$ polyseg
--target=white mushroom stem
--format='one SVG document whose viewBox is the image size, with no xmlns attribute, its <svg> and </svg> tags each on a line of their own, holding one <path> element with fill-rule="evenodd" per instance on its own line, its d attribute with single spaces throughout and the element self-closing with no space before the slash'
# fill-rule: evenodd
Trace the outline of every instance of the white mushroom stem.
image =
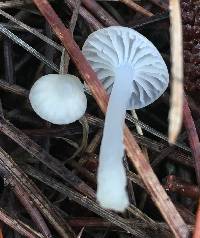
<svg viewBox="0 0 200 238">
<path fill-rule="evenodd" d="M 129 202 L 127 193 L 126 188 L 127 183 L 125 169 L 123 165 L 124 148 L 123 139 L 123 132 L 125 117 L 127 106 L 131 96 L 133 89 L 132 85 L 133 75 L 133 71 L 131 67 L 127 66 L 122 66 L 116 70 L 115 79 L 108 105 L 105 121 L 103 137 L 101 145 L 99 163 L 98 174 L 98 178 L 97 199 L 102 207 L 122 212 L 128 206 Z"/>
</svg>

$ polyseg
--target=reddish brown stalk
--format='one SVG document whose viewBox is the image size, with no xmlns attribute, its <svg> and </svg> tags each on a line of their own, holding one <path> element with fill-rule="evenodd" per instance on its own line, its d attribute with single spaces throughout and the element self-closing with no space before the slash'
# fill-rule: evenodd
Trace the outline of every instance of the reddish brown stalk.
<svg viewBox="0 0 200 238">
<path fill-rule="evenodd" d="M 169 8 L 168 3 L 167 5 L 166 1 L 160 0 L 150 0 L 150 1 L 164 10 L 166 10 L 166 12 Z"/>
<path fill-rule="evenodd" d="M 164 187 L 168 191 L 176 192 L 184 196 L 189 197 L 193 199 L 198 199 L 200 194 L 200 191 L 198 187 L 188 183 L 177 177 L 173 175 L 167 176 L 167 181 Z"/>
<path fill-rule="evenodd" d="M 11 178 L 9 178 L 9 183 L 12 187 L 16 195 L 27 211 L 32 219 L 37 225 L 38 228 L 42 234 L 46 237 L 50 238 L 52 237 L 51 233 L 44 220 L 39 211 L 31 200 L 27 193 L 24 189 L 18 182 Z"/>
<path fill-rule="evenodd" d="M 115 26 L 120 24 L 108 13 L 108 12 L 104 10 L 105 9 L 94 0 L 82 0 L 83 6 L 84 4 L 86 8 L 95 16 L 101 21 L 101 23 L 105 25 L 106 26 L 110 26 L 114 25 Z"/>
<path fill-rule="evenodd" d="M 66 222 L 64 222 L 61 216 L 56 211 L 50 203 L 43 195 L 41 192 L 35 185 L 28 177 L 18 166 L 6 152 L 0 147 L 0 164 L 1 172 L 5 179 L 6 178 L 11 178 L 13 179 L 9 179 L 9 182 L 13 181 L 17 181 L 20 184 L 37 207 L 43 214 L 54 227 L 56 231 L 57 230 L 61 237 L 66 238 L 72 238 L 75 236 L 73 232 Z"/>
<path fill-rule="evenodd" d="M 0 224 L 0 238 L 3 238 L 3 232 L 2 229 L 3 231 L 3 226 L 4 225 Z"/>
<path fill-rule="evenodd" d="M 200 185 L 200 143 L 196 129 L 191 113 L 186 97 L 185 97 L 184 101 L 183 112 L 183 117 L 184 125 L 188 134 L 189 143 L 192 150 L 192 152 L 195 162 L 195 166 L 196 174 L 198 185 Z"/>
<path fill-rule="evenodd" d="M 64 180 L 70 184 L 76 189 L 89 196 L 94 197 L 95 197 L 95 194 L 93 190 L 84 182 L 78 177 L 75 175 L 69 170 L 60 162 L 55 158 L 49 154 L 37 144 L 24 134 L 23 135 L 22 131 L 16 128 L 10 123 L 4 119 L 5 118 L 0 117 L 0 131 L 4 133 L 6 135 L 13 140 L 32 155 L 42 162 L 44 164 L 53 171 L 59 176 L 63 178 Z M 1 153 L 1 149 L 0 147 L 0 151 Z"/>
<path fill-rule="evenodd" d="M 4 89 L 3 90 L 11 92 L 21 96 L 27 97 L 28 95 L 28 90 L 25 89 L 17 85 L 13 84 L 11 84 L 2 80 L 0 80 L 0 89 Z"/>
<path fill-rule="evenodd" d="M 111 222 L 103 220 L 104 219 L 93 217 L 89 217 L 85 218 L 79 217 L 81 218 L 76 217 L 78 218 L 72 218 L 66 221 L 71 225 L 69 226 L 76 227 L 110 227 L 115 225 L 111 223 Z"/>
<path fill-rule="evenodd" d="M 193 236 L 193 238 L 199 238 L 200 236 L 200 198 L 199 200 L 199 204 L 197 212 L 195 226 Z"/>
<path fill-rule="evenodd" d="M 189 233 L 188 229 L 186 225 L 173 204 L 160 184 L 150 165 L 146 160 L 139 147 L 128 128 L 125 125 L 125 135 L 124 140 L 127 153 L 129 158 L 136 168 L 144 182 L 145 185 L 153 200 L 160 210 L 163 216 L 167 222 L 174 233 L 176 237 L 188 237 Z M 82 77 L 88 85 L 101 110 L 105 113 L 106 111 L 108 101 L 108 97 L 102 85 L 98 79 L 95 73 L 81 52 L 78 46 L 72 37 L 70 31 L 66 28 L 50 5 L 47 0 L 33 0 L 39 9 L 51 26 L 58 37 L 62 42 L 71 57 L 72 61 L 74 62 Z"/>
<path fill-rule="evenodd" d="M 31 228 L 26 224 L 25 224 L 19 220 L 11 217 L 7 214 L 8 213 L 1 208 L 0 209 L 0 220 L 9 226 L 13 229 L 20 233 L 21 235 L 30 238 L 43 238 L 45 237 L 41 234 L 37 232 Z"/>
<path fill-rule="evenodd" d="M 81 6 L 79 10 L 79 13 L 88 24 L 95 30 L 97 30 L 103 28 L 103 26 L 90 12 L 83 7 Z M 65 2 L 68 6 L 69 8 L 73 8 L 73 10 L 76 6 L 76 4 L 74 0 L 65 0 Z"/>
<path fill-rule="evenodd" d="M 149 17 L 154 15 L 154 14 L 145 9 L 131 0 L 118 0 L 125 4 L 129 7 L 135 11 L 136 11 L 142 14 L 142 15 L 149 16 Z"/>
</svg>

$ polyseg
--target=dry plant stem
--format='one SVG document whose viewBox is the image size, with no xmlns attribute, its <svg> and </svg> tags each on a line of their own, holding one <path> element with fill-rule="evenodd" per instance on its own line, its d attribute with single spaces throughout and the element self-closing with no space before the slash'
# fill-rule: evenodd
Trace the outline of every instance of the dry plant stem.
<svg viewBox="0 0 200 238">
<path fill-rule="evenodd" d="M 70 166 L 85 177 L 85 178 L 89 179 L 87 180 L 89 181 L 95 185 L 96 185 L 96 176 L 92 173 L 83 167 L 77 162 L 73 160 L 72 161 L 68 161 L 67 159 L 66 164 Z"/>
<path fill-rule="evenodd" d="M 199 238 L 200 236 L 200 200 L 199 198 L 199 203 L 196 215 L 196 219 L 195 226 L 193 234 L 193 238 Z"/>
<path fill-rule="evenodd" d="M 103 25 L 88 11 L 83 7 L 81 6 L 79 10 L 79 13 L 86 22 L 95 30 L 97 30 L 103 28 Z M 75 6 L 75 1 L 73 0 L 64 0 L 66 4 L 67 4 L 69 8 L 73 8 L 74 9 L 76 5 Z"/>
<path fill-rule="evenodd" d="M 0 131 L 2 132 L 13 140 L 33 156 L 35 157 L 48 167 L 50 169 L 55 172 L 58 176 L 62 177 L 65 181 L 71 185 L 76 189 L 81 192 L 92 197 L 95 197 L 94 191 L 86 184 L 79 178 L 76 176 L 61 163 L 59 161 L 49 154 L 27 136 L 20 131 L 20 130 L 16 128 L 10 123 L 1 117 L 0 118 Z"/>
<path fill-rule="evenodd" d="M 137 225 L 136 227 L 131 226 L 129 222 L 127 222 L 127 220 L 120 217 L 116 214 L 108 210 L 106 210 L 100 207 L 97 203 L 90 199 L 72 190 L 68 187 L 54 179 L 42 174 L 42 173 L 29 166 L 25 166 L 24 168 L 26 172 L 27 173 L 42 182 L 53 188 L 59 192 L 63 194 L 68 196 L 69 198 L 70 199 L 76 202 L 82 206 L 92 211 L 98 215 L 102 217 L 116 225 L 129 232 L 137 237 L 139 237 L 144 235 L 148 237 L 149 236 L 143 233 L 143 235 L 140 230 L 137 229 Z M 157 230 L 158 228 L 157 224 L 149 218 L 148 217 L 148 220 L 146 215 L 142 215 L 142 221 L 150 225 L 153 229 Z M 134 213 L 136 209 L 138 213 L 139 214 L 136 214 L 137 217 L 141 217 L 142 211 L 138 212 L 138 208 L 134 208 Z M 164 233 L 165 229 L 163 229 Z"/>
<path fill-rule="evenodd" d="M 0 227 L 0 238 L 3 238 L 3 230 L 2 232 L 3 228 L 3 224 L 1 222 Z"/>
<path fill-rule="evenodd" d="M 59 51 L 62 52 L 63 48 L 63 47 L 59 45 L 55 42 L 50 39 L 33 28 L 28 26 L 28 25 L 25 24 L 21 21 L 12 16 L 4 11 L 0 9 L 0 15 L 4 16 L 6 18 L 15 23 L 19 26 L 25 29 L 29 32 L 36 36 L 48 44 L 52 46 Z"/>
<path fill-rule="evenodd" d="M 139 5 L 134 2 L 135 1 L 129 0 L 118 0 L 121 2 L 125 4 L 132 9 L 142 14 L 142 15 L 150 17 L 154 15 L 153 14 Z"/>
<path fill-rule="evenodd" d="M 191 113 L 190 109 L 188 105 L 186 97 L 185 96 L 183 111 L 183 117 L 184 125 L 186 129 L 187 130 L 190 147 L 192 148 L 192 152 L 195 162 L 195 167 L 197 180 L 199 187 L 200 185 L 200 143 L 198 135 L 196 129 Z"/>
<path fill-rule="evenodd" d="M 0 209 L 0 220 L 9 226 L 13 229 L 15 230 L 23 236 L 30 238 L 46 238 L 43 235 L 37 232 L 31 228 L 29 226 L 18 219 L 13 218 L 8 215 L 6 211 L 1 208 Z"/>
<path fill-rule="evenodd" d="M 174 0 L 170 0 L 170 21 L 171 27 L 170 26 L 171 49 L 171 59 L 172 63 L 171 72 L 172 76 L 171 91 L 170 101 L 169 122 L 169 127 L 168 131 L 169 143 L 175 143 L 182 126 L 182 121 L 183 113 L 182 111 L 184 98 L 183 85 L 183 44 L 182 27 L 181 14 L 180 5 L 180 1 Z"/>
<path fill-rule="evenodd" d="M 77 21 L 80 8 L 82 0 L 75 0 L 75 7 L 74 7 L 72 16 L 70 21 L 69 28 L 72 34 L 73 34 Z M 68 54 L 65 49 L 63 49 L 61 58 L 60 67 L 60 74 L 66 74 L 68 73 L 68 69 L 70 58 Z"/>
<path fill-rule="evenodd" d="M 160 210 L 164 218 L 167 222 L 172 230 L 175 236 L 178 237 L 184 238 L 188 237 L 189 233 L 188 229 L 186 225 L 173 204 L 160 184 L 151 167 L 144 157 L 139 147 L 128 128 L 125 125 L 125 134 L 124 139 L 126 151 L 129 158 L 136 168 L 141 177 L 153 200 Z M 46 0 L 34 0 L 35 3 L 47 20 L 52 27 L 58 37 L 62 42 L 69 54 L 71 58 L 75 64 L 81 75 L 88 85 L 93 95 L 101 109 L 105 114 L 107 106 L 108 101 L 108 97 L 102 85 L 98 79 L 95 73 L 81 52 L 78 46 L 73 39 L 70 31 L 66 29 L 64 25 L 56 14 L 54 10 Z"/>
<path fill-rule="evenodd" d="M 131 122 L 138 125 L 145 130 L 155 136 L 163 140 L 168 142 L 168 137 L 167 137 L 163 134 L 149 126 L 141 121 L 137 120 L 133 117 L 128 114 L 126 114 L 126 119 Z M 88 123 L 95 126 L 103 127 L 103 120 L 91 115 L 86 113 L 86 116 L 88 120 Z M 177 142 L 177 143 L 173 144 L 180 148 L 188 152 L 191 152 L 190 148 L 182 144 Z"/>
<path fill-rule="evenodd" d="M 0 89 L 4 89 L 3 90 L 11 92 L 24 97 L 28 97 L 28 92 L 29 94 L 28 90 L 25 89 L 15 84 L 10 84 L 2 80 L 0 80 Z"/>
<path fill-rule="evenodd" d="M 3 45 L 4 53 L 4 71 L 5 79 L 8 83 L 13 84 L 15 83 L 14 66 L 13 57 L 13 42 L 9 39 L 6 37 L 4 37 Z"/>
<path fill-rule="evenodd" d="M 180 213 L 183 218 L 187 224 L 191 224 L 191 225 L 195 224 L 195 216 L 192 212 L 192 211 L 188 209 L 181 204 L 177 203 L 175 203 L 175 205 L 177 209 Z"/>
<path fill-rule="evenodd" d="M 164 10 L 166 10 L 167 12 L 168 8 L 169 8 L 167 3 L 165 2 L 167 1 L 159 0 L 148 0 L 150 1 Z"/>
<path fill-rule="evenodd" d="M 129 208 L 128 206 L 128 211 L 131 211 L 134 216 L 139 219 L 144 221 L 145 223 L 152 224 L 156 224 L 156 222 L 154 221 L 149 217 L 145 214 L 139 209 L 136 207 L 132 205 L 131 204 Z"/>
<path fill-rule="evenodd" d="M 57 67 L 54 63 L 50 62 L 41 54 L 32 47 L 26 43 L 21 39 L 10 31 L 5 27 L 1 25 L 0 26 L 0 32 L 4 34 L 9 38 L 14 41 L 14 42 L 22 47 L 26 50 L 33 55 L 42 62 L 51 68 L 55 71 L 57 72 L 59 71 Z"/>
<path fill-rule="evenodd" d="M 96 17 L 100 20 L 103 25 L 108 26 L 116 26 L 120 24 L 100 5 L 94 0 L 82 0 L 83 5 Z"/>
<path fill-rule="evenodd" d="M 145 156 L 146 160 L 149 161 L 149 158 L 147 148 L 144 146 L 142 146 L 142 151 Z M 136 129 L 139 135 L 143 136 L 144 135 L 141 127 L 137 124 L 136 125 Z M 132 110 L 132 114 L 133 118 L 136 118 L 134 119 L 138 120 L 138 118 L 137 114 L 135 110 Z"/>
<path fill-rule="evenodd" d="M 95 135 L 92 139 L 92 140 L 89 145 L 88 145 L 86 149 L 86 153 L 90 153 L 88 154 L 92 153 L 90 154 L 94 153 L 97 147 L 98 146 L 99 146 L 102 136 L 103 132 L 102 133 L 102 129 L 99 129 Z"/>
<path fill-rule="evenodd" d="M 139 207 L 142 211 L 143 209 L 144 208 L 147 197 L 147 196 L 146 192 L 142 192 L 140 201 L 139 206 Z M 145 146 L 141 146 L 141 148 L 146 160 L 149 162 L 149 158 L 147 148 Z M 136 129 L 139 135 L 143 136 L 143 132 L 141 127 L 140 126 L 136 124 Z M 138 116 L 137 115 L 136 110 L 132 110 L 131 112 L 134 119 L 135 118 L 137 120 L 138 120 Z"/>
<path fill-rule="evenodd" d="M 16 0 L 14 1 L 8 1 L 0 2 L 0 8 L 9 8 L 22 7 L 27 3 L 25 2 L 30 3 L 32 2 L 30 1 L 24 1 L 20 0 Z"/>
<path fill-rule="evenodd" d="M 11 185 L 16 195 L 27 211 L 32 219 L 37 225 L 38 228 L 42 234 L 46 237 L 50 238 L 52 237 L 51 233 L 44 220 L 39 211 L 29 197 L 26 192 L 20 184 L 13 179 L 11 178 L 6 178 L 7 182 Z"/>
<path fill-rule="evenodd" d="M 28 195 L 32 200 L 37 207 L 54 227 L 63 238 L 73 238 L 75 237 L 72 230 L 71 229 L 68 225 L 60 216 L 45 197 L 44 197 L 40 191 L 34 184 L 12 159 L 1 147 L 0 150 L 0 164 L 1 172 L 6 175 L 3 176 L 11 178 L 13 179 L 8 181 L 15 181 L 19 183 L 23 188 Z"/>
</svg>

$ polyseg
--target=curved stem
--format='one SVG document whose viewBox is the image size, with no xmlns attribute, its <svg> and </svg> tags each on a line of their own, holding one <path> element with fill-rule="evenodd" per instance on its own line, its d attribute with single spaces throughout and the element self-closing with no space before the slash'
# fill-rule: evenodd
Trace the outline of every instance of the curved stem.
<svg viewBox="0 0 200 238">
<path fill-rule="evenodd" d="M 125 66 L 118 68 L 115 76 L 115 80 L 109 101 L 105 121 L 103 137 L 101 145 L 99 163 L 97 183 L 98 182 L 97 194 L 97 198 L 101 206 L 118 211 L 123 211 L 128 205 L 128 198 L 126 190 L 126 175 L 125 170 L 123 164 L 124 146 L 123 141 L 123 130 L 126 111 L 127 105 L 131 95 L 132 90 L 132 86 L 133 70 L 129 67 Z"/>
</svg>

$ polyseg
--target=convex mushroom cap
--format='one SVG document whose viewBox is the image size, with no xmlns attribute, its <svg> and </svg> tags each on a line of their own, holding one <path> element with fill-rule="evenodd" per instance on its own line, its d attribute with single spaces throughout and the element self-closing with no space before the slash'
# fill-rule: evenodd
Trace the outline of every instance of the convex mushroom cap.
<svg viewBox="0 0 200 238">
<path fill-rule="evenodd" d="M 119 211 L 123 211 L 128 205 L 128 198 L 126 190 L 126 178 L 125 171 L 123 164 L 124 147 L 123 142 L 123 129 L 126 110 L 142 108 L 152 103 L 165 91 L 168 85 L 169 79 L 168 71 L 165 63 L 155 46 L 146 38 L 134 30 L 125 27 L 115 26 L 101 29 L 91 34 L 84 44 L 82 51 L 100 80 L 109 94 L 111 93 L 106 114 L 103 137 L 101 145 L 99 162 L 98 175 L 97 199 L 103 207 L 113 209 Z"/>
<path fill-rule="evenodd" d="M 84 115 L 87 105 L 87 101 L 86 97 L 84 93 L 83 85 L 78 78 L 74 76 L 69 74 L 65 75 L 55 74 L 50 74 L 42 77 L 35 82 L 30 91 L 29 98 L 32 107 L 35 112 L 42 118 L 54 124 L 68 124 L 73 122 L 79 119 Z"/>
</svg>

